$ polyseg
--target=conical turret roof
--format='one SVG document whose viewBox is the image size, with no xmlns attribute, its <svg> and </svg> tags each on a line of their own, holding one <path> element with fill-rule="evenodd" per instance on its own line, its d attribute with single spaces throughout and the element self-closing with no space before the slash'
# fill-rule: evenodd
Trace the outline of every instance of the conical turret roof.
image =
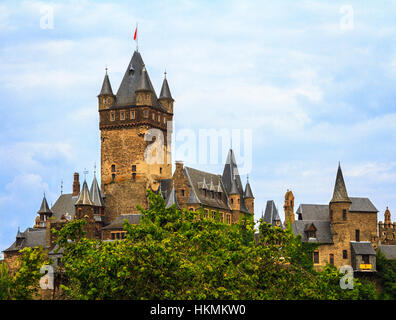
<svg viewBox="0 0 396 320">
<path fill-rule="evenodd" d="M 159 99 L 171 99 L 173 100 L 166 77 L 165 77 L 163 81 L 163 82 L 160 94 Z"/>
<path fill-rule="evenodd" d="M 106 73 L 103 82 L 101 91 L 99 95 L 113 95 L 113 93 L 109 78 L 106 69 Z"/>
<path fill-rule="evenodd" d="M 96 175 L 94 175 L 90 190 L 90 196 L 92 201 L 95 206 L 103 207 L 104 206 L 104 202 L 101 195 L 101 191 L 98 184 L 96 177 Z"/>
<path fill-rule="evenodd" d="M 247 179 L 247 182 L 245 188 L 244 194 L 244 198 L 253 198 L 253 194 L 251 189 L 249 181 Z"/>
<path fill-rule="evenodd" d="M 76 202 L 75 201 L 75 205 L 94 205 L 90 196 L 89 190 L 85 179 L 83 185 L 83 186 L 81 191 Z"/>
<path fill-rule="evenodd" d="M 344 180 L 340 164 L 339 163 L 335 184 L 334 189 L 333 196 L 330 202 L 351 202 L 350 198 L 348 196 L 347 191 Z"/>
<path fill-rule="evenodd" d="M 38 212 L 38 214 L 48 214 L 48 213 L 52 214 L 52 212 L 49 207 L 45 196 L 44 194 L 43 198 L 42 203 Z"/>
<path fill-rule="evenodd" d="M 143 66 L 141 76 L 139 81 L 138 84 L 136 91 L 152 91 L 150 85 L 149 79 L 148 76 L 147 71 L 144 65 Z"/>
<path fill-rule="evenodd" d="M 231 188 L 229 193 L 230 195 L 235 194 L 240 194 L 237 187 L 236 180 L 237 179 L 233 179 L 232 181 Z"/>
</svg>

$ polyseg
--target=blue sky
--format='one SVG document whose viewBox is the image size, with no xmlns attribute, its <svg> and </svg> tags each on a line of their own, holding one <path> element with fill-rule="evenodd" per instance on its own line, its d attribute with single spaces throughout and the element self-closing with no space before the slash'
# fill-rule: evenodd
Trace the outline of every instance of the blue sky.
<svg viewBox="0 0 396 320">
<path fill-rule="evenodd" d="M 386 206 L 396 213 L 396 113 L 395 108 L 396 92 L 395 3 L 390 1 L 278 1 L 228 1 L 62 1 L 49 2 L 31 1 L 0 1 L 0 104 L 2 119 L 0 130 L 0 249 L 5 249 L 13 242 L 19 224 L 22 230 L 33 225 L 44 191 L 49 202 L 54 203 L 60 193 L 60 181 L 64 180 L 64 192 L 71 192 L 73 172 L 89 169 L 88 179 L 90 184 L 94 163 L 100 163 L 97 99 L 107 64 L 113 89 L 116 91 L 135 47 L 132 37 L 135 24 L 139 22 L 139 48 L 155 88 L 159 91 L 165 67 L 175 104 L 175 129 L 223 128 L 228 129 L 253 129 L 253 164 L 249 179 L 256 199 L 256 219 L 260 216 L 267 200 L 274 199 L 283 219 L 283 197 L 288 188 L 294 192 L 297 206 L 301 203 L 329 203 L 339 160 L 342 166 L 348 191 L 351 196 L 369 197 L 378 209 L 380 221 Z M 48 5 L 53 6 L 53 29 L 40 29 L 40 22 Z M 346 5 L 353 9 L 353 28 L 342 28 Z M 223 164 L 197 166 L 208 171 L 221 173 Z"/>
</svg>

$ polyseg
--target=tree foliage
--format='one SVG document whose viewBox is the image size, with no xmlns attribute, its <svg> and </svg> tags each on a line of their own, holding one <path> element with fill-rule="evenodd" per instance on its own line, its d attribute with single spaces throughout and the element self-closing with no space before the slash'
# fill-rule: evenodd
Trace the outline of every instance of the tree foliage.
<svg viewBox="0 0 396 320">
<path fill-rule="evenodd" d="M 382 290 L 380 296 L 381 299 L 387 299 L 396 300 L 396 259 L 387 259 L 384 254 L 379 250 L 377 254 L 377 269 L 379 278 L 381 282 Z"/>
<path fill-rule="evenodd" d="M 41 247 L 31 248 L 27 247 L 20 251 L 21 254 L 18 259 L 18 268 L 13 275 L 4 261 L 0 263 L 0 300 L 25 300 L 34 298 L 38 291 L 40 278 L 44 275 L 40 273 L 40 268 L 47 263 L 45 253 Z"/>
<path fill-rule="evenodd" d="M 86 239 L 83 234 L 85 220 L 74 220 L 57 233 L 59 246 L 65 249 L 62 261 L 68 282 L 62 287 L 69 298 L 78 299 L 359 299 L 367 291 L 364 297 L 370 296 L 371 289 L 357 281 L 354 290 L 342 290 L 339 285 L 340 275 L 335 268 L 327 267 L 321 272 L 314 272 L 312 262 L 312 252 L 315 246 L 303 244 L 300 237 L 295 237 L 290 228 L 285 230 L 272 226 L 261 221 L 258 240 L 255 236 L 254 221 L 246 216 L 238 223 L 230 226 L 221 222 L 218 215 L 213 219 L 204 217 L 203 211 L 178 210 L 175 206 L 166 209 L 162 198 L 149 191 L 150 208 L 146 210 L 140 208 L 142 217 L 139 225 L 130 225 L 125 220 L 124 227 L 127 232 L 126 240 L 118 241 L 101 241 Z"/>
</svg>

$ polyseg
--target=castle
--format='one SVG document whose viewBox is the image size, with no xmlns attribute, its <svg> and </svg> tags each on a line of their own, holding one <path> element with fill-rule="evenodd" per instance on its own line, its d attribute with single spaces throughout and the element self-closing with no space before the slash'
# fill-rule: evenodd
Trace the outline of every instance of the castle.
<svg viewBox="0 0 396 320">
<path fill-rule="evenodd" d="M 51 209 L 44 195 L 33 227 L 17 233 L 15 241 L 4 253 L 5 262 L 14 270 L 20 250 L 25 247 L 43 246 L 56 263 L 61 255 L 54 250 L 54 237 L 50 229 L 59 229 L 74 218 L 87 219 L 88 238 L 106 240 L 119 240 L 124 238 L 125 232 L 122 226 L 125 219 L 132 224 L 138 224 L 141 217 L 136 205 L 148 208 L 147 190 L 151 189 L 163 197 L 167 207 L 174 205 L 180 208 L 191 210 L 202 209 L 206 217 L 213 217 L 217 211 L 222 222 L 229 224 L 235 223 L 245 215 L 254 216 L 254 197 L 249 181 L 243 187 L 234 153 L 230 148 L 222 174 L 214 174 L 185 166 L 178 160 L 173 175 L 171 163 L 171 139 L 174 102 L 165 73 L 159 97 L 157 96 L 140 53 L 135 50 L 116 94 L 114 96 L 107 69 L 98 98 L 99 123 L 101 148 L 101 158 L 100 187 L 95 175 L 89 189 L 85 178 L 81 188 L 78 173 L 74 173 L 72 193 L 61 194 Z M 389 209 L 385 213 L 385 222 L 376 223 L 378 211 L 368 198 L 349 197 L 341 169 L 339 165 L 332 198 L 328 204 L 301 204 L 294 213 L 294 194 L 288 189 L 284 205 L 285 221 L 283 225 L 273 200 L 268 201 L 262 217 L 264 221 L 278 227 L 284 228 L 290 225 L 295 235 L 300 234 L 304 242 L 318 243 L 319 247 L 313 254 L 314 267 L 320 268 L 329 263 L 337 266 L 350 265 L 358 272 L 376 272 L 375 259 L 376 250 L 380 249 L 390 258 L 396 258 L 396 222 L 392 224 Z M 150 161 L 147 150 L 151 150 L 151 156 L 163 161 Z M 148 148 L 154 142 L 159 143 L 155 149 Z"/>
<path fill-rule="evenodd" d="M 54 249 L 54 237 L 50 230 L 54 228 L 59 230 L 65 223 L 75 219 L 87 219 L 87 236 L 92 239 L 117 240 L 124 238 L 123 220 L 127 220 L 130 224 L 138 224 L 141 217 L 136 205 L 148 208 L 147 190 L 150 189 L 163 197 L 167 207 L 175 205 L 179 208 L 194 210 L 202 208 L 206 217 L 213 217 L 216 211 L 220 214 L 221 221 L 228 224 L 235 223 L 244 215 L 254 216 L 254 196 L 249 182 L 243 187 L 233 150 L 229 151 L 222 176 L 184 166 L 182 162 L 177 162 L 175 171 L 172 176 L 171 155 L 171 141 L 174 98 L 173 100 L 165 73 L 159 97 L 157 96 L 140 53 L 135 50 L 116 94 L 113 93 L 107 69 L 98 98 L 99 124 L 101 148 L 101 185 L 99 186 L 95 173 L 89 189 L 86 179 L 80 187 L 79 173 L 74 173 L 72 193 L 61 195 L 50 209 L 44 195 L 34 226 L 22 232 L 18 231 L 15 242 L 4 253 L 5 261 L 10 265 L 11 269 L 15 268 L 15 262 L 20 250 L 25 247 L 42 246 L 56 262 L 59 256 Z M 153 140 L 160 142 L 150 155 L 146 154 Z M 150 156 L 163 161 L 151 161 Z"/>
</svg>

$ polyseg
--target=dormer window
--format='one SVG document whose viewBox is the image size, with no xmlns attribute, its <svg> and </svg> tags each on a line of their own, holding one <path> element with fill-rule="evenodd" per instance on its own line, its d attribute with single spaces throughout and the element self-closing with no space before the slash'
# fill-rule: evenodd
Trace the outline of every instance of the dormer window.
<svg viewBox="0 0 396 320">
<path fill-rule="evenodd" d="M 316 232 L 317 230 L 313 223 L 310 223 L 312 224 L 306 226 L 304 231 L 306 235 L 307 239 L 316 239 Z"/>
</svg>

